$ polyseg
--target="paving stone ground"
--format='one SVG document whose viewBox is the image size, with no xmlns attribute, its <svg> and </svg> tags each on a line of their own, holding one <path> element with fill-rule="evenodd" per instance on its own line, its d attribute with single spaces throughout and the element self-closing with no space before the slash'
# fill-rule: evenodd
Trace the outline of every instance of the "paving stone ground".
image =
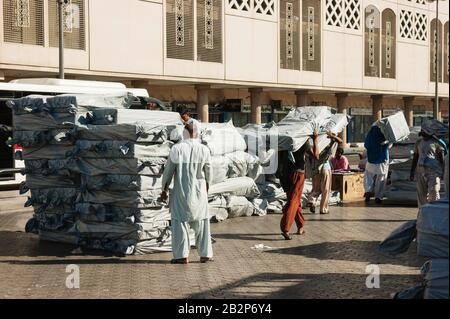
<svg viewBox="0 0 450 319">
<path fill-rule="evenodd" d="M 391 294 L 417 284 L 420 280 L 419 269 L 425 260 L 417 256 L 415 242 L 406 253 L 395 257 L 386 256 L 377 251 L 378 243 L 403 222 L 416 218 L 417 208 L 393 206 L 366 206 L 362 203 L 332 208 L 329 215 L 306 214 L 306 235 L 294 237 L 292 241 L 284 241 L 279 234 L 280 215 L 236 218 L 212 225 L 213 237 L 218 241 L 214 244 L 215 262 L 207 264 L 200 264 L 195 249 L 191 254 L 191 263 L 187 265 L 170 265 L 171 253 L 158 253 L 149 255 L 118 257 L 93 251 L 80 255 L 72 254 L 74 247 L 54 243 L 40 242 L 35 235 L 22 232 L 31 213 L 29 209 L 7 210 L 9 203 L 0 207 L 0 298 L 391 298 Z M 66 288 L 66 266 L 73 264 L 78 265 L 80 270 L 80 289 L 70 289 Z M 378 265 L 380 270 L 380 288 L 370 289 L 366 288 L 366 267 L 370 264 Z M 259 243 L 269 247 L 262 251 L 251 248 Z M 22 197 L 15 202 L 22 202 Z"/>
</svg>

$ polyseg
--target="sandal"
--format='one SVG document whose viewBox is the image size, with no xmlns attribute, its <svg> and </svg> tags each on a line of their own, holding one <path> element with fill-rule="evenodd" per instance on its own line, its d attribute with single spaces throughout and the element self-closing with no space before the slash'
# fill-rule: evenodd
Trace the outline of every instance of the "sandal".
<svg viewBox="0 0 450 319">
<path fill-rule="evenodd" d="M 289 233 L 283 232 L 281 234 L 284 238 L 286 240 L 292 240 L 292 238 Z"/>
<path fill-rule="evenodd" d="M 182 258 L 180 259 L 173 259 L 169 262 L 172 264 L 188 264 L 188 259 L 186 258 Z"/>
<path fill-rule="evenodd" d="M 214 260 L 213 258 L 205 257 L 201 257 L 200 259 L 200 263 L 202 263 L 213 262 Z"/>
</svg>

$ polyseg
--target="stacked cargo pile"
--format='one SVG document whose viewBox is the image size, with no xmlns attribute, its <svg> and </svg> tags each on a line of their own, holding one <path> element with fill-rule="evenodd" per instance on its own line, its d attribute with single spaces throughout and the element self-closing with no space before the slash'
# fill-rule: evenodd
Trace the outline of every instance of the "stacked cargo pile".
<svg viewBox="0 0 450 319">
<path fill-rule="evenodd" d="M 84 247 L 98 248 L 125 254 L 170 250 L 170 215 L 167 205 L 158 200 L 161 190 L 161 175 L 172 143 L 168 140 L 169 132 L 182 123 L 178 113 L 141 110 L 129 110 L 126 103 L 99 103 L 104 100 L 101 96 L 82 105 L 79 101 L 86 100 L 85 96 L 60 96 L 52 98 L 35 100 L 27 98 L 11 101 L 15 116 L 16 130 L 30 129 L 35 131 L 27 134 L 34 137 L 36 141 L 46 140 L 45 145 L 38 150 L 17 142 L 27 133 L 15 133 L 15 143 L 25 146 L 23 156 L 26 161 L 27 187 L 31 189 L 30 202 L 36 209 L 34 221 L 38 221 L 36 227 L 42 239 L 74 244 Z M 34 106 L 25 123 L 20 117 L 20 110 L 30 105 Z M 34 125 L 37 116 L 42 127 Z M 49 138 L 54 136 L 61 145 Z M 65 129 L 54 133 L 52 129 Z"/>
<path fill-rule="evenodd" d="M 349 119 L 346 115 L 342 114 L 336 113 L 329 107 L 313 107 L 301 107 L 291 110 L 286 117 L 277 123 L 268 123 L 260 125 L 250 124 L 242 128 L 241 133 L 248 144 L 258 150 L 258 154 L 272 151 L 289 151 L 294 152 L 301 148 L 308 141 L 314 130 L 317 130 L 319 134 L 319 149 L 323 150 L 330 142 L 325 133 L 329 131 L 338 134 L 347 126 Z M 285 201 L 286 197 L 279 180 L 272 174 L 266 174 L 264 178 L 258 179 L 258 185 L 262 194 L 268 202 L 269 212 L 280 213 Z M 306 180 L 302 205 L 306 207 L 306 197 L 308 193 L 312 188 L 311 180 Z M 340 197 L 338 192 L 333 192 L 329 203 L 336 204 L 340 202 Z"/>
<path fill-rule="evenodd" d="M 243 216 L 261 215 L 265 215 L 267 203 L 262 199 L 258 198 L 260 194 L 255 182 L 261 172 L 261 168 L 259 158 L 246 152 L 247 148 L 245 141 L 231 122 L 226 123 L 218 123 L 202 124 L 203 129 L 201 135 L 202 143 L 208 147 L 212 155 L 213 181 L 208 193 L 210 199 L 209 204 L 212 220 L 217 221 L 222 221 L 228 218 Z"/>
<path fill-rule="evenodd" d="M 407 251 L 412 241 L 417 239 L 417 255 L 430 258 L 421 268 L 422 279 L 419 285 L 396 294 L 394 298 L 405 299 L 419 298 L 430 299 L 449 299 L 449 201 L 448 194 L 449 186 L 447 178 L 445 186 L 446 192 L 445 199 L 429 203 L 421 207 L 416 220 L 409 221 L 399 227 L 380 244 L 380 251 L 394 255 Z M 445 174 L 449 175 L 448 156 L 446 159 Z"/>
</svg>

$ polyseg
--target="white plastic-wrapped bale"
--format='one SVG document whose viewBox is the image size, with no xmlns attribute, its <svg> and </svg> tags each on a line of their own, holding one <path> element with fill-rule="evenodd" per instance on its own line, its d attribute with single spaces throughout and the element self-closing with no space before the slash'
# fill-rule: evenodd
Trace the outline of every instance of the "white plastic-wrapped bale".
<svg viewBox="0 0 450 319">
<path fill-rule="evenodd" d="M 225 195 L 244 196 L 248 198 L 257 198 L 260 194 L 259 190 L 254 180 L 248 177 L 236 177 L 238 178 L 233 178 L 225 180 L 225 181 L 211 186 L 208 193 L 209 196 L 221 195 Z"/>
<path fill-rule="evenodd" d="M 201 137 L 202 143 L 206 145 L 210 150 L 212 155 L 221 155 L 238 151 L 245 151 L 247 147 L 245 141 L 238 131 L 234 126 L 231 121 L 226 123 L 203 124 L 203 132 Z"/>
<path fill-rule="evenodd" d="M 397 113 L 382 119 L 376 122 L 376 124 L 381 130 L 387 141 L 394 143 L 407 139 L 410 133 L 409 127 L 407 123 L 403 112 L 397 112 Z"/>
<path fill-rule="evenodd" d="M 102 175 L 83 175 L 81 181 L 82 186 L 89 190 L 127 191 L 142 190 L 161 190 L 162 183 L 161 185 L 162 180 L 161 176 L 133 175 L 125 175 L 106 174 Z"/>
</svg>

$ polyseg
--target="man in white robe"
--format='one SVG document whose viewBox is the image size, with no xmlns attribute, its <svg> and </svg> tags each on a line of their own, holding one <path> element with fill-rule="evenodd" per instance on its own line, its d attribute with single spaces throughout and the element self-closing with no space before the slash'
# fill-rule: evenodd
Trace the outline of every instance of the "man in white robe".
<svg viewBox="0 0 450 319">
<path fill-rule="evenodd" d="M 208 189 L 212 179 L 212 174 L 211 157 L 209 149 L 205 146 L 201 144 L 197 138 L 197 131 L 194 125 L 188 123 L 185 127 L 185 139 L 172 147 L 168 161 L 165 166 L 162 181 L 162 189 L 161 200 L 167 199 L 167 191 L 172 180 L 174 177 L 174 186 L 170 194 L 170 203 L 172 234 L 172 248 L 174 258 L 171 263 L 182 264 L 187 264 L 191 243 L 189 237 L 189 227 L 193 229 L 195 233 L 195 243 L 200 257 L 200 262 L 204 263 L 212 260 L 213 255 L 210 228 L 208 209 Z"/>
</svg>

